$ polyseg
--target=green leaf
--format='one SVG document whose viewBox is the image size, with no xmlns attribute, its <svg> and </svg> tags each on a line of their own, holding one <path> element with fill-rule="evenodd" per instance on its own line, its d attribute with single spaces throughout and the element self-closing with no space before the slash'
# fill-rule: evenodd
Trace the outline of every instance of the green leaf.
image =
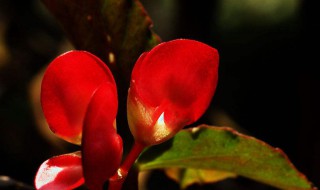
<svg viewBox="0 0 320 190">
<path fill-rule="evenodd" d="M 141 4 L 138 0 L 100 0 L 96 1 L 86 0 L 42 0 L 48 9 L 56 18 L 60 22 L 68 37 L 76 49 L 86 50 L 91 52 L 101 58 L 114 71 L 116 71 L 128 80 L 130 76 L 131 70 L 135 62 L 142 52 L 147 51 L 160 42 L 159 38 L 151 29 L 152 22 Z"/>
<path fill-rule="evenodd" d="M 212 183 L 217 182 L 223 180 L 227 178 L 233 178 L 237 176 L 236 174 L 229 172 L 220 171 L 216 170 L 192 169 L 194 168 L 168 168 L 164 170 L 168 177 L 179 183 L 181 188 L 184 189 L 193 184 L 197 184 Z"/>
<path fill-rule="evenodd" d="M 232 172 L 237 174 L 281 189 L 296 190 L 311 190 L 312 186 L 305 176 L 296 169 L 284 153 L 280 149 L 271 147 L 271 146 L 255 138 L 241 134 L 230 128 L 214 127 L 203 125 L 195 128 L 183 130 L 176 135 L 173 139 L 163 144 L 152 147 L 147 150 L 142 154 L 137 163 L 140 170 L 175 167 L 182 168 L 211 169 Z"/>
</svg>

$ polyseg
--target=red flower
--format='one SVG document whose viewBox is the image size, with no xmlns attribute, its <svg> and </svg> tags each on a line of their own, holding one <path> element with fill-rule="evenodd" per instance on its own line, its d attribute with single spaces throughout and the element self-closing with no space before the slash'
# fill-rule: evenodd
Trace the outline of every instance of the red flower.
<svg viewBox="0 0 320 190">
<path fill-rule="evenodd" d="M 128 110 L 127 110 L 130 129 L 136 140 L 145 145 L 151 145 L 160 143 L 170 138 L 183 127 L 196 121 L 204 112 L 207 108 L 215 91 L 218 77 L 218 66 L 219 58 L 217 50 L 205 44 L 191 40 L 175 40 L 169 42 L 160 44 L 149 52 L 144 53 L 137 61 L 132 73 L 131 84 L 128 96 Z"/>
<path fill-rule="evenodd" d="M 90 189 L 101 189 L 104 182 L 114 175 L 119 167 L 122 155 L 122 141 L 116 132 L 117 97 L 116 86 L 111 73 L 102 61 L 90 53 L 82 51 L 71 51 L 56 58 L 49 66 L 43 79 L 41 98 L 42 107 L 50 128 L 58 136 L 72 143 L 81 144 L 81 152 L 72 153 L 51 158 L 41 165 L 35 179 L 35 185 L 37 189 L 71 189 L 81 185 L 84 181 Z M 143 147 L 160 143 L 170 138 L 185 126 L 197 121 L 207 108 L 215 91 L 218 77 L 218 63 L 219 59 L 217 50 L 205 44 L 191 40 L 174 40 L 157 46 L 149 52 L 142 54 L 133 69 L 130 88 L 128 93 L 127 110 L 130 129 L 137 143 Z M 124 162 L 125 168 L 133 161 Z"/>
<path fill-rule="evenodd" d="M 41 165 L 37 173 L 35 180 L 35 185 L 37 189 L 71 189 L 84 183 L 82 172 L 87 185 L 90 189 L 101 189 L 104 182 L 115 173 L 119 166 L 122 156 L 122 141 L 116 132 L 117 96 L 116 86 L 112 75 L 110 71 L 102 61 L 95 56 L 87 52 L 81 51 L 71 51 L 56 58 L 49 66 L 46 71 L 42 82 L 41 97 L 41 102 L 44 113 L 50 128 L 56 135 L 74 144 L 82 144 L 82 152 L 73 153 L 54 157 L 48 160 Z"/>
</svg>

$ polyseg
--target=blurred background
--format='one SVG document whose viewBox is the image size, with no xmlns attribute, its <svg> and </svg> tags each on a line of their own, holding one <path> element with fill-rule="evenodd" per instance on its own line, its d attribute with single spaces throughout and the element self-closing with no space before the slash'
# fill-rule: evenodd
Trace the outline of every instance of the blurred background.
<svg viewBox="0 0 320 190">
<path fill-rule="evenodd" d="M 219 0 L 213 1 L 201 0 L 197 1 L 181 0 L 143 0 L 142 2 L 154 23 L 153 30 L 165 41 L 180 38 L 188 38 L 198 40 L 217 48 L 220 54 L 219 82 L 216 94 L 209 109 L 199 123 L 235 127 L 242 132 L 256 137 L 275 147 L 280 147 L 288 156 L 296 167 L 310 179 L 316 186 L 320 187 L 320 138 L 319 134 L 320 76 L 317 69 L 319 50 L 319 13 L 314 1 L 302 0 Z M 41 74 L 49 62 L 60 53 L 72 48 L 65 36 L 58 23 L 38 0 L 18 1 L 0 0 L 0 188 L 6 176 L 32 187 L 34 176 L 40 164 L 52 156 L 78 149 L 55 138 L 44 129 L 45 124 L 39 104 L 39 85 L 41 81 Z M 246 179 L 239 178 L 235 180 L 228 180 L 214 185 L 194 186 L 189 189 L 273 189 Z M 164 184 L 176 189 L 177 184 L 165 178 L 163 172 L 157 171 L 150 176 L 149 184 L 155 189 L 163 189 Z"/>
</svg>

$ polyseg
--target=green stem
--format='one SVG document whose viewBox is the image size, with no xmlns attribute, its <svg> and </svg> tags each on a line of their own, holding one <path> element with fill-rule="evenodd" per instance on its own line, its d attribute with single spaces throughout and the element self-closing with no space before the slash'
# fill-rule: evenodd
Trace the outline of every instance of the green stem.
<svg viewBox="0 0 320 190">
<path fill-rule="evenodd" d="M 121 190 L 123 184 L 125 180 L 130 169 L 135 162 L 138 157 L 145 147 L 145 146 L 137 142 L 135 142 L 131 150 L 122 164 L 114 176 L 112 176 L 109 180 L 109 185 L 108 190 Z"/>
</svg>

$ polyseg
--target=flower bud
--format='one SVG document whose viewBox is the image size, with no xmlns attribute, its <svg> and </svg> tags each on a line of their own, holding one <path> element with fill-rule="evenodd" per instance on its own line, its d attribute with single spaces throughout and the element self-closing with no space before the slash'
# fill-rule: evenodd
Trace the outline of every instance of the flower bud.
<svg viewBox="0 0 320 190">
<path fill-rule="evenodd" d="M 122 158 L 122 138 L 117 134 L 116 127 L 116 116 L 118 108 L 116 86 L 112 83 L 105 83 L 99 87 L 91 98 L 85 118 L 84 122 L 82 144 L 82 159 L 85 182 L 89 189 L 96 190 L 103 189 L 103 184 L 114 174 L 115 174 L 120 165 Z"/>
<path fill-rule="evenodd" d="M 219 56 L 217 50 L 207 45 L 197 41 L 181 39 L 160 44 L 150 51 L 141 55 L 133 69 L 127 103 L 127 112 L 130 129 L 136 141 L 148 145 L 158 144 L 170 138 L 185 126 L 191 124 L 200 118 L 209 105 L 214 94 L 217 85 Z"/>
<path fill-rule="evenodd" d="M 52 61 L 45 72 L 41 88 L 41 103 L 44 114 L 50 128 L 56 135 L 69 142 L 80 145 L 81 141 L 83 121 L 88 104 L 94 92 L 101 84 L 110 82 L 115 84 L 111 71 L 108 68 L 100 59 L 88 52 L 84 51 L 70 51 L 61 55 Z"/>
<path fill-rule="evenodd" d="M 51 158 L 42 163 L 38 170 L 34 181 L 36 189 L 42 190 L 55 189 L 73 189 L 83 184 L 84 180 L 82 173 L 81 156 L 80 151 L 72 153 L 56 156 Z"/>
</svg>

